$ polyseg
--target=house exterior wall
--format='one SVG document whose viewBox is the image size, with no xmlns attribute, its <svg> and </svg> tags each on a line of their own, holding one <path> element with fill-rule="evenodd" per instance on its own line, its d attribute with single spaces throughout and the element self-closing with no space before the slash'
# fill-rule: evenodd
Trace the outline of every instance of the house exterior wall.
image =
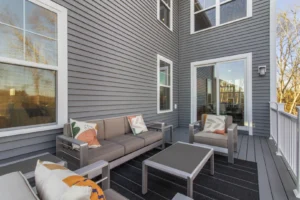
<svg viewBox="0 0 300 200">
<path fill-rule="evenodd" d="M 55 0 L 53 1 L 68 9 L 68 117 L 81 120 L 97 119 L 139 113 L 143 114 L 146 121 L 164 121 L 178 127 L 178 110 L 174 109 L 172 113 L 157 114 L 157 53 L 173 61 L 173 104 L 178 104 L 178 94 L 179 48 L 178 44 L 179 18 L 179 2 L 174 0 L 173 11 L 173 32 L 164 26 L 157 18 L 157 0 L 137 1 L 105 1 Z M 62 129 L 47 131 L 2 138 L 0 138 L 0 164 L 39 153 L 46 152 L 55 153 L 55 139 L 57 135 L 62 134 Z"/>
<path fill-rule="evenodd" d="M 190 0 L 180 0 L 179 23 L 180 30 L 179 31 L 179 75 L 179 125 L 182 127 L 187 127 L 191 119 L 191 63 L 193 62 L 219 58 L 223 57 L 249 53 L 252 52 L 252 96 L 253 106 L 252 110 L 253 122 L 253 134 L 258 135 L 269 135 L 270 123 L 269 111 L 270 91 L 270 1 L 264 0 L 253 0 L 253 17 L 226 25 L 214 28 L 190 35 Z M 257 68 L 260 65 L 267 65 L 267 75 L 262 77 L 258 76 Z"/>
</svg>

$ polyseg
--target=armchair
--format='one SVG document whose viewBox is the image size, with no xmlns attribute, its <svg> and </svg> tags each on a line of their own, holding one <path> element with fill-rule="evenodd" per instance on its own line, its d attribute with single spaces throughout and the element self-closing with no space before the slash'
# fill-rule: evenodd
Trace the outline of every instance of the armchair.
<svg viewBox="0 0 300 200">
<path fill-rule="evenodd" d="M 232 123 L 232 116 L 226 116 L 225 124 L 226 134 L 224 135 L 204 132 L 203 130 L 205 123 L 203 120 L 198 121 L 190 124 L 189 127 L 189 143 L 195 143 L 200 146 L 206 147 L 208 146 L 214 148 L 215 151 L 228 154 L 228 162 L 230 163 L 234 163 L 234 154 L 237 150 L 237 139 L 238 141 L 237 132 L 237 124 Z M 202 119 L 204 119 L 202 114 Z"/>
</svg>

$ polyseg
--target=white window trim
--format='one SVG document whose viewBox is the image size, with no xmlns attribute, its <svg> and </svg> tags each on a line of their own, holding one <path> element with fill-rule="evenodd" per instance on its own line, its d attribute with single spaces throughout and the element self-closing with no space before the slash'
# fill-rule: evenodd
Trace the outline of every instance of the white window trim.
<svg viewBox="0 0 300 200">
<path fill-rule="evenodd" d="M 57 102 L 56 115 L 57 122 L 55 123 L 35 125 L 33 126 L 24 126 L 5 129 L 0 130 L 0 137 L 5 137 L 10 136 L 50 130 L 62 128 L 68 121 L 68 60 L 67 29 L 67 9 L 49 0 L 28 0 L 57 14 L 57 29 L 58 61 L 58 66 L 53 66 L 31 62 L 15 59 L 3 57 L 0 56 L 0 62 L 5 63 L 24 66 L 33 67 L 44 69 L 53 70 L 57 72 L 56 93 Z"/>
<path fill-rule="evenodd" d="M 161 0 L 157 0 L 157 17 L 158 21 L 160 21 L 160 23 L 161 23 L 166 27 L 173 32 L 173 0 L 170 0 L 170 6 L 167 5 L 164 1 L 165 0 L 162 0 L 162 1 L 170 10 L 170 27 L 169 27 L 160 20 L 160 3 Z"/>
<path fill-rule="evenodd" d="M 197 78 L 196 76 L 197 72 L 197 68 L 205 66 L 214 65 L 217 63 L 226 62 L 237 60 L 245 59 L 247 64 L 246 75 L 247 80 L 246 85 L 246 93 L 244 98 L 246 102 L 247 119 L 248 127 L 239 127 L 239 130 L 247 130 L 249 131 L 249 135 L 253 135 L 253 131 L 252 102 L 252 53 L 248 53 L 246 54 L 242 54 L 233 56 L 225 57 L 214 59 L 202 61 L 194 62 L 191 63 L 191 111 L 190 109 L 191 117 L 191 123 L 195 122 L 197 119 Z"/>
<path fill-rule="evenodd" d="M 253 0 L 247 0 L 247 16 L 242 18 L 237 19 L 226 23 L 220 24 L 220 6 L 233 0 L 229 0 L 221 3 L 220 0 L 216 0 L 216 5 L 214 6 L 212 6 L 201 11 L 197 11 L 196 13 L 199 13 L 210 9 L 214 7 L 216 7 L 216 26 L 207 28 L 202 30 L 196 31 L 195 30 L 195 17 L 194 4 L 194 0 L 190 0 L 190 34 L 193 34 L 202 32 L 206 31 L 219 27 L 233 23 L 250 18 L 251 16 L 252 18 L 253 8 Z"/>
<path fill-rule="evenodd" d="M 159 114 L 173 112 L 173 62 L 170 60 L 160 55 L 157 55 L 157 113 Z M 169 87 L 170 89 L 170 108 L 169 110 L 165 110 L 161 111 L 160 108 L 160 85 L 161 87 L 160 80 L 160 61 L 163 61 L 169 64 L 170 64 L 170 86 L 168 86 L 162 85 L 165 87 Z"/>
</svg>

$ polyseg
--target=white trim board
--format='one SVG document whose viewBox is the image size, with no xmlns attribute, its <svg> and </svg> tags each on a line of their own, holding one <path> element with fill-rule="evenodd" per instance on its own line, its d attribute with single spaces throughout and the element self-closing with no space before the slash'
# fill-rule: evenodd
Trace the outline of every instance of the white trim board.
<svg viewBox="0 0 300 200">
<path fill-rule="evenodd" d="M 197 78 L 196 76 L 198 67 L 202 67 L 212 65 L 216 65 L 217 63 L 228 62 L 237 60 L 241 60 L 245 59 L 246 61 L 246 85 L 246 92 L 245 97 L 246 105 L 247 119 L 249 135 L 253 135 L 253 129 L 252 108 L 252 57 L 252 53 L 246 53 L 248 54 L 243 54 L 232 56 L 213 59 L 203 61 L 193 62 L 191 64 L 191 111 L 190 109 L 191 117 L 191 123 L 195 122 L 197 119 Z M 245 130 L 245 127 L 239 127 L 239 130 Z"/>
<path fill-rule="evenodd" d="M 170 60 L 158 54 L 157 57 L 157 113 L 159 114 L 173 112 L 173 62 Z M 169 85 L 170 91 L 170 108 L 169 110 L 161 111 L 160 108 L 160 74 L 160 61 L 163 61 L 169 64 L 170 64 L 170 87 Z"/>
<path fill-rule="evenodd" d="M 53 66 L 31 62 L 15 59 L 0 57 L 0 62 L 14 65 L 18 65 L 38 68 L 52 70 L 57 72 L 56 81 L 56 100 L 57 104 L 56 111 L 56 122 L 49 124 L 41 124 L 33 126 L 27 126 L 17 127 L 5 129 L 0 130 L 0 137 L 4 137 L 30 133 L 49 130 L 57 129 L 62 128 L 64 124 L 68 122 L 68 47 L 67 40 L 68 42 L 67 25 L 67 9 L 49 0 L 29 0 L 29 1 L 53 12 L 57 14 L 57 44 L 58 66 Z"/>
<path fill-rule="evenodd" d="M 159 0 L 157 0 L 157 17 L 158 21 L 159 21 L 166 27 L 171 31 L 173 32 L 173 0 L 170 0 L 170 6 L 168 6 L 165 2 L 164 0 Z M 160 3 L 161 1 L 164 2 L 162 3 L 166 5 L 166 8 L 167 6 L 170 10 L 170 27 L 169 27 L 160 20 Z"/>
</svg>

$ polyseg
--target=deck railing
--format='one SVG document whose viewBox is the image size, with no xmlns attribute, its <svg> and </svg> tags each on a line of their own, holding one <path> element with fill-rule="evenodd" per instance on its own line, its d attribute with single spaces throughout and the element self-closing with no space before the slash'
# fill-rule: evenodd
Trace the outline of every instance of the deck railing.
<svg viewBox="0 0 300 200">
<path fill-rule="evenodd" d="M 300 151 L 299 153 L 300 147 L 300 143 L 299 139 L 300 131 L 300 107 L 297 107 L 298 112 L 297 116 L 290 114 L 284 111 L 285 104 L 279 103 L 275 103 L 271 102 L 270 105 L 271 134 L 271 139 L 273 139 L 277 147 L 277 155 L 282 157 L 286 164 L 292 176 L 297 184 L 297 187 L 294 192 L 297 198 L 300 198 Z"/>
</svg>

